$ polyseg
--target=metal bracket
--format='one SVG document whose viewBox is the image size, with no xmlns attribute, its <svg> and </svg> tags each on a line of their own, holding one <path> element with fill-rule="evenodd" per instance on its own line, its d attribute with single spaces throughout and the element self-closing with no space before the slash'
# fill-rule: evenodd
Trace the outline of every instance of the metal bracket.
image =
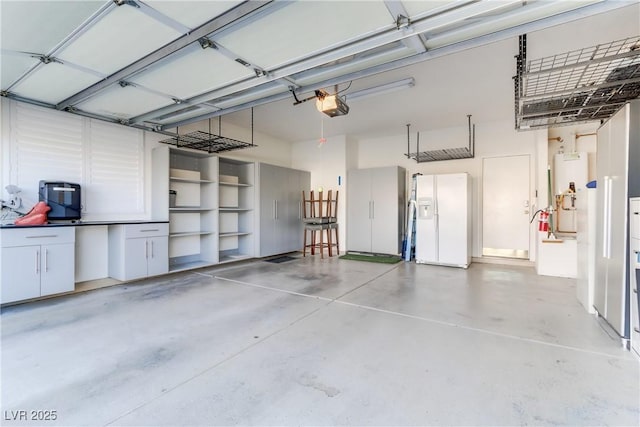
<svg viewBox="0 0 640 427">
<path fill-rule="evenodd" d="M 211 40 L 206 37 L 201 37 L 203 38 L 198 39 L 198 41 L 202 49 L 212 48 L 214 49 L 218 49 L 217 45 Z"/>
<path fill-rule="evenodd" d="M 400 14 L 398 14 L 396 18 L 396 24 L 397 30 L 407 28 L 411 25 L 411 21 L 407 16 Z"/>
<path fill-rule="evenodd" d="M 139 6 L 136 1 L 132 0 L 113 0 L 113 4 L 114 3 L 118 6 L 127 5 L 132 6 L 136 8 L 140 8 L 140 4 Z"/>
</svg>

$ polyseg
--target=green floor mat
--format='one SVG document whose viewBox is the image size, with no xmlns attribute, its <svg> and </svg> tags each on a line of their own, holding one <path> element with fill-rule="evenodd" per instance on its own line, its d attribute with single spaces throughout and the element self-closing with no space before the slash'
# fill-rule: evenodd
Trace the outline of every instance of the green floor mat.
<svg viewBox="0 0 640 427">
<path fill-rule="evenodd" d="M 385 255 L 374 255 L 352 254 L 348 253 L 338 258 L 342 259 L 351 260 L 372 262 L 381 263 L 393 264 L 401 261 L 403 259 L 399 256 Z"/>
</svg>

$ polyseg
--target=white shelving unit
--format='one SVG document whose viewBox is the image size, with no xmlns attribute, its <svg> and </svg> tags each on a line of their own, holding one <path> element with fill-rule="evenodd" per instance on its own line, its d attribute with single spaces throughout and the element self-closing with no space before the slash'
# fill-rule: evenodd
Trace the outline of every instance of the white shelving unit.
<svg viewBox="0 0 640 427">
<path fill-rule="evenodd" d="M 154 216 L 161 217 L 167 214 L 169 222 L 169 271 L 176 271 L 212 265 L 218 262 L 218 158 L 206 153 L 167 147 L 158 147 L 153 150 L 154 172 L 154 184 L 153 207 Z M 170 205 L 169 190 L 176 191 L 175 203 Z"/>
<path fill-rule="evenodd" d="M 254 201 L 255 163 L 224 158 L 219 158 L 219 200 L 218 219 L 219 239 L 218 243 L 219 253 L 219 262 L 229 262 L 254 257 Z"/>
</svg>

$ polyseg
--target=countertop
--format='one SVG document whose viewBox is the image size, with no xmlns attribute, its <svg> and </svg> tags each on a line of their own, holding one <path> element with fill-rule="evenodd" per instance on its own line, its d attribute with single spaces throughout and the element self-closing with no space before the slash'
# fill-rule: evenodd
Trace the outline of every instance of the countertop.
<svg viewBox="0 0 640 427">
<path fill-rule="evenodd" d="M 63 221 L 39 225 L 18 225 L 10 224 L 0 225 L 0 229 L 12 229 L 35 228 L 62 227 L 92 226 L 112 225 L 133 224 L 143 224 L 166 223 L 170 221 L 156 220 L 135 220 L 127 221 L 129 220 L 115 221 L 85 221 L 80 220 L 76 221 Z"/>
</svg>

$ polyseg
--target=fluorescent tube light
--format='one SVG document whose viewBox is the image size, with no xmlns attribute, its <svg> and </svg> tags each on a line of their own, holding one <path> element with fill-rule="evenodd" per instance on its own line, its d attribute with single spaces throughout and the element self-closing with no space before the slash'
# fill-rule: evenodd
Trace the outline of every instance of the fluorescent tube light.
<svg viewBox="0 0 640 427">
<path fill-rule="evenodd" d="M 368 88 L 362 90 L 356 91 L 350 94 L 345 94 L 345 98 L 350 101 L 357 99 L 363 99 L 367 97 L 409 88 L 415 86 L 415 80 L 412 76 L 411 78 L 404 79 L 393 82 L 388 83 L 381 85 Z"/>
</svg>

